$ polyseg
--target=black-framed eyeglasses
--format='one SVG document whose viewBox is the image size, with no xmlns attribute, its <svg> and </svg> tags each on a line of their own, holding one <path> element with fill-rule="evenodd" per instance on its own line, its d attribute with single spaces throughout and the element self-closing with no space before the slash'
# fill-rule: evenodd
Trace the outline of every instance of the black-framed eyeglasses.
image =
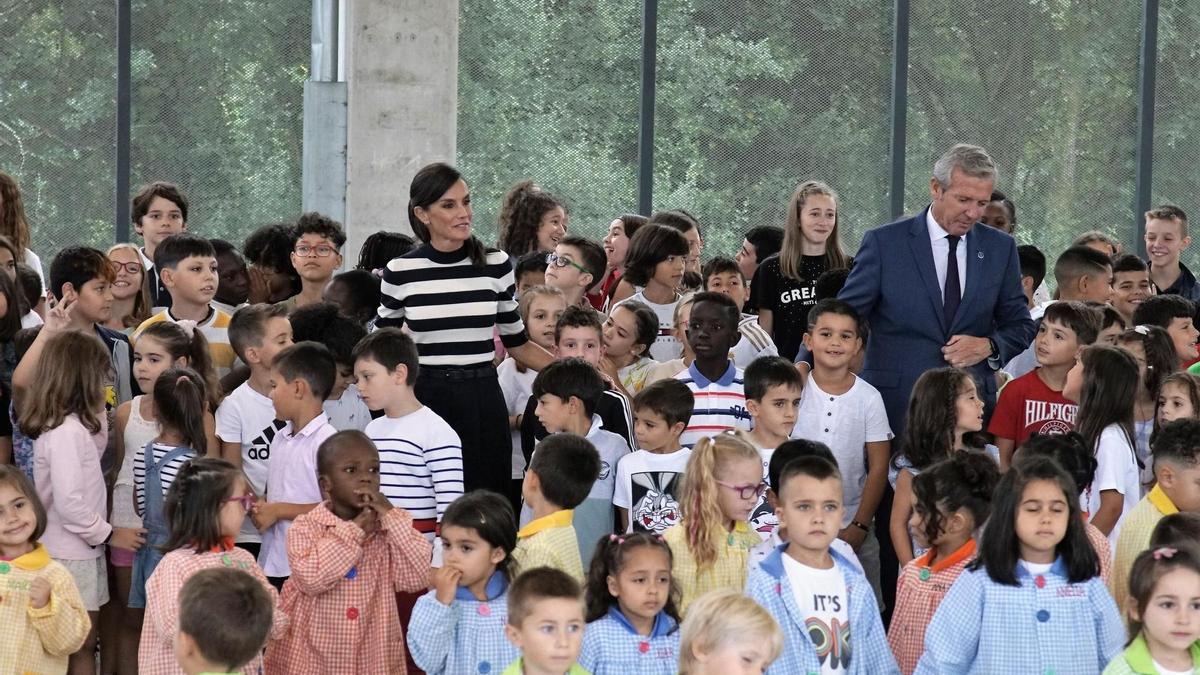
<svg viewBox="0 0 1200 675">
<path fill-rule="evenodd" d="M 760 497 L 764 493 L 768 486 L 765 482 L 761 482 L 755 485 L 734 485 L 717 480 L 717 484 L 738 493 L 739 498 L 743 499 L 747 499 Z"/>
<path fill-rule="evenodd" d="M 314 254 L 318 257 L 323 258 L 329 257 L 337 252 L 335 248 L 325 245 L 311 246 L 304 244 L 300 244 L 294 247 L 294 253 L 301 257 L 309 257 Z"/>
<path fill-rule="evenodd" d="M 584 273 L 591 273 L 588 269 L 576 263 L 567 257 L 558 255 L 554 253 L 548 253 L 545 260 L 548 266 L 549 265 L 561 268 L 569 265 Z"/>
</svg>

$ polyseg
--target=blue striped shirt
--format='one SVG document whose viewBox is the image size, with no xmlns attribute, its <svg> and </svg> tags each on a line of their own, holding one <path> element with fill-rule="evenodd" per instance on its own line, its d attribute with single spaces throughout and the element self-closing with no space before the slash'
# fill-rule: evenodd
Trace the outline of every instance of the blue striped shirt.
<svg viewBox="0 0 1200 675">
<path fill-rule="evenodd" d="M 464 493 L 461 444 L 457 433 L 431 409 L 422 407 L 416 411 L 399 418 L 380 417 L 367 424 L 365 432 L 378 448 L 380 457 L 380 490 L 394 506 L 407 510 L 415 520 L 428 519 L 440 520 L 447 506 Z"/>
</svg>

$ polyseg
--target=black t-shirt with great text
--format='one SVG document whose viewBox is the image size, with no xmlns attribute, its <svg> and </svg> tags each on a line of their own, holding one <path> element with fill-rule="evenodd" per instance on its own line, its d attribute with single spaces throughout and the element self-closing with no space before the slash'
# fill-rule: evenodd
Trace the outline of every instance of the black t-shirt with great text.
<svg viewBox="0 0 1200 675">
<path fill-rule="evenodd" d="M 752 285 L 752 299 L 757 311 L 768 310 L 772 312 L 772 336 L 781 356 L 793 361 L 801 345 L 807 324 L 808 313 L 817 302 L 815 288 L 816 281 L 827 269 L 825 256 L 801 256 L 800 269 L 801 282 L 782 274 L 779 255 L 775 254 L 763 261 L 756 272 Z"/>
</svg>

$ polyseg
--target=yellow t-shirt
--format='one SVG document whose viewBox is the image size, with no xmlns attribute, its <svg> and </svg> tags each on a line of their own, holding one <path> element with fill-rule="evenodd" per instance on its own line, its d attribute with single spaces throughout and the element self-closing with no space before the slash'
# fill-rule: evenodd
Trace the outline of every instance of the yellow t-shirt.
<svg viewBox="0 0 1200 675">
<path fill-rule="evenodd" d="M 212 308 L 208 319 L 196 326 L 208 341 L 209 349 L 218 377 L 222 377 L 229 372 L 236 358 L 228 337 L 228 329 L 231 319 L 230 315 L 219 309 Z M 151 325 L 164 321 L 178 322 L 167 309 L 154 315 L 142 322 L 132 334 L 131 341 L 135 344 L 140 335 Z"/>
</svg>

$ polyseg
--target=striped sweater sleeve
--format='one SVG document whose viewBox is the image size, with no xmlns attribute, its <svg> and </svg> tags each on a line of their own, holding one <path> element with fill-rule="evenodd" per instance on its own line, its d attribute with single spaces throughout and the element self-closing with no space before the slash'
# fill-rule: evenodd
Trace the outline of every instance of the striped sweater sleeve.
<svg viewBox="0 0 1200 675">
<path fill-rule="evenodd" d="M 506 349 L 511 349 L 519 347 L 528 341 L 516 298 L 515 274 L 511 260 L 505 253 L 501 252 L 497 254 L 489 254 L 489 263 L 493 255 L 503 256 L 497 266 L 501 268 L 502 273 L 499 279 L 500 290 L 497 296 L 497 307 L 496 322 L 501 339 Z"/>
<path fill-rule="evenodd" d="M 385 327 L 399 327 L 403 325 L 405 316 L 405 300 L 401 274 L 396 260 L 392 260 L 384 269 L 381 285 L 380 305 L 377 312 L 376 326 L 380 328 Z"/>
<path fill-rule="evenodd" d="M 436 500 L 437 521 L 441 522 L 443 514 L 448 506 L 464 493 L 462 452 L 459 436 L 451 427 L 439 418 L 442 423 L 435 428 L 429 438 L 430 442 L 424 450 L 425 460 L 431 474 Z"/>
</svg>

